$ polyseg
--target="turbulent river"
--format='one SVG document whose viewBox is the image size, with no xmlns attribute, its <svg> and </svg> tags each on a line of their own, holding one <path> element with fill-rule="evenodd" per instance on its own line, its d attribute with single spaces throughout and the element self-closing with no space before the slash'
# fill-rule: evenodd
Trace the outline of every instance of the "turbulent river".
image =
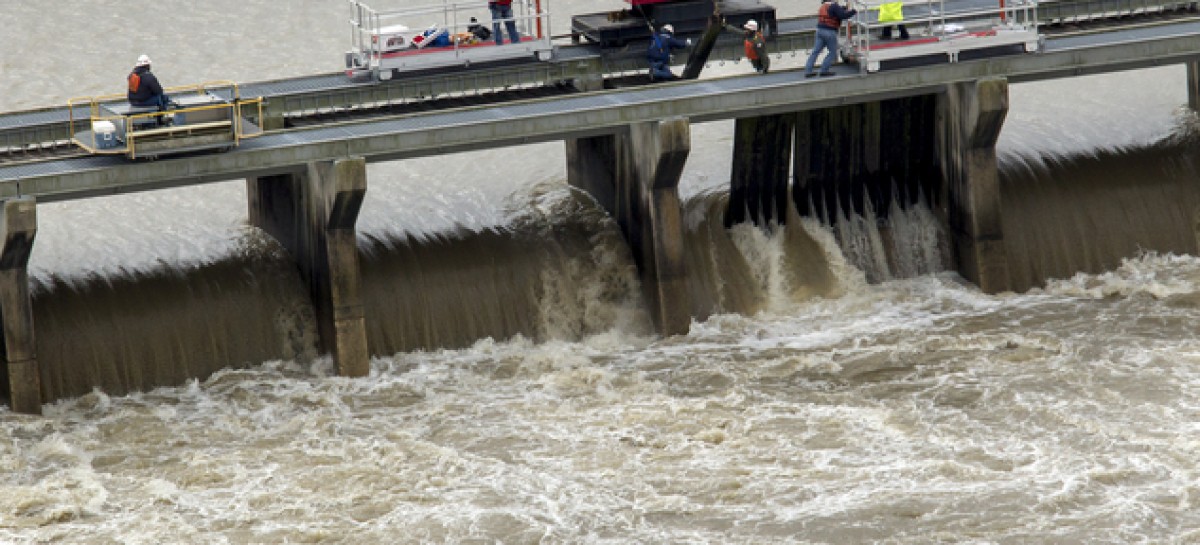
<svg viewBox="0 0 1200 545">
<path fill-rule="evenodd" d="M 845 218 L 834 227 L 806 218 L 770 232 L 742 225 L 726 231 L 719 216 L 728 188 L 732 123 L 697 125 L 683 182 L 693 322 L 686 336 L 654 337 L 630 253 L 614 223 L 586 196 L 568 189 L 561 143 L 369 166 L 368 194 L 359 222 L 370 341 L 377 351 L 369 379 L 336 378 L 327 357 L 317 357 L 308 297 L 278 245 L 247 224 L 245 185 L 240 181 L 42 206 L 31 265 L 40 358 L 60 362 L 46 381 L 77 394 L 47 405 L 41 418 L 0 411 L 0 543 L 1200 543 L 1200 260 L 1196 255 L 1198 156 L 1182 66 L 1011 86 L 1011 111 L 1000 140 L 1005 240 L 1015 281 L 1031 289 L 988 296 L 944 269 L 944 235 L 924 207 L 892 211 L 885 238 L 872 218 Z M 348 36 L 343 1 L 169 0 L 137 5 L 98 0 L 0 4 L 0 112 L 59 104 L 74 96 L 117 92 L 136 55 L 147 52 L 168 85 L 222 79 L 251 81 L 337 71 Z M 158 382 L 162 360 L 188 373 L 213 360 L 225 368 L 204 379 L 130 393 L 81 388 L 118 372 L 126 383 Z M 619 0 L 555 0 L 555 31 L 564 32 L 570 14 L 620 8 Z M 810 1 L 781 7 L 783 17 L 813 12 Z M 710 67 L 717 76 L 748 71 L 743 63 Z"/>
</svg>

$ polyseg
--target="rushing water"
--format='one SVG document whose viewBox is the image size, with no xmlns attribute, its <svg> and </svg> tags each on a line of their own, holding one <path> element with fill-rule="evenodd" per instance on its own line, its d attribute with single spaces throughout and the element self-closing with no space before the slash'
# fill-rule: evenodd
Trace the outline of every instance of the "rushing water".
<svg viewBox="0 0 1200 545">
<path fill-rule="evenodd" d="M 729 124 L 697 125 L 683 183 L 693 324 L 686 336 L 653 337 L 631 259 L 615 225 L 585 196 L 567 189 L 562 147 L 550 144 L 372 166 L 359 228 L 373 360 L 369 379 L 340 379 L 316 353 L 311 308 L 280 247 L 246 224 L 245 191 L 240 182 L 41 206 L 32 267 L 40 357 L 69 398 L 45 406 L 43 418 L 0 412 L 0 542 L 25 543 L 417 543 L 1190 543 L 1200 541 L 1200 337 L 1200 260 L 1196 254 L 1197 172 L 1181 67 L 1012 86 L 1012 108 L 1000 141 L 1006 242 L 1015 279 L 1035 288 L 992 296 L 943 271 L 945 237 L 926 208 L 890 211 L 886 230 L 870 218 L 845 218 L 834 227 L 798 220 L 773 230 L 721 226 L 731 145 Z M 137 54 L 148 51 L 169 83 L 224 78 L 247 81 L 335 70 L 345 47 L 342 1 L 159 1 L 136 7 L 100 0 L 51 2 L 4 2 L 0 14 L 0 111 L 56 104 L 72 96 L 112 92 Z M 558 30 L 572 13 L 620 7 L 617 0 L 554 1 Z M 125 384 L 135 393 L 87 391 L 97 380 Z M 162 361 L 205 380 L 160 376 Z M 811 11 L 808 3 L 783 6 L 784 16 Z M 714 72 L 740 73 L 745 64 L 712 68 Z"/>
</svg>

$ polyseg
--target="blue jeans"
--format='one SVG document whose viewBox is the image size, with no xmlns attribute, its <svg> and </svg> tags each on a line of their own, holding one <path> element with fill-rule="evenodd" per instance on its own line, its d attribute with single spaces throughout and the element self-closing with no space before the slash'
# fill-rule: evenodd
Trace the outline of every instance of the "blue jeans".
<svg viewBox="0 0 1200 545">
<path fill-rule="evenodd" d="M 821 72 L 828 72 L 837 56 L 838 34 L 836 30 L 819 27 L 818 26 L 813 50 L 807 60 L 805 67 L 805 75 L 812 74 L 815 62 L 823 48 L 828 50 L 828 54 L 824 59 L 821 66 Z"/>
<path fill-rule="evenodd" d="M 652 79 L 656 81 L 661 80 L 673 80 L 677 78 L 671 71 L 668 63 L 657 61 L 650 61 L 650 75 Z"/>
<path fill-rule="evenodd" d="M 141 107 L 157 107 L 160 111 L 164 111 L 168 108 L 169 100 L 165 94 L 160 94 L 152 97 L 144 101 L 138 102 L 131 102 L 131 105 Z"/>
<path fill-rule="evenodd" d="M 489 7 L 493 22 L 493 36 L 497 45 L 503 44 L 499 20 L 504 20 L 510 39 L 511 43 L 519 43 L 520 39 L 515 20 L 513 20 L 513 11 L 510 5 L 505 5 L 489 4 Z"/>
</svg>

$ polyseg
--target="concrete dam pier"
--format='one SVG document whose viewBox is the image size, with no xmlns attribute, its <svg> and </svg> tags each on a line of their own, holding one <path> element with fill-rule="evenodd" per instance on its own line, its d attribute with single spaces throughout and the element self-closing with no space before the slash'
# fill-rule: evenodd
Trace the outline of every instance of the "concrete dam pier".
<svg viewBox="0 0 1200 545">
<path fill-rule="evenodd" d="M 320 351 L 331 354 L 340 376 L 364 377 L 370 372 L 355 225 L 366 191 L 367 174 L 365 161 L 359 157 L 329 162 L 311 163 L 300 172 L 247 179 L 249 223 L 264 230 L 278 240 L 290 253 L 309 292 L 317 317 Z"/>
</svg>

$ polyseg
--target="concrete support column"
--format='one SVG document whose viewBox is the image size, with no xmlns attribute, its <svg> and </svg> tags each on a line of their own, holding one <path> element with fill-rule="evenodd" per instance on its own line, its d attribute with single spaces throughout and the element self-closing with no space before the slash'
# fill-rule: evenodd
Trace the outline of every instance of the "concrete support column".
<svg viewBox="0 0 1200 545">
<path fill-rule="evenodd" d="M 627 192 L 628 188 L 624 186 L 627 176 L 617 172 L 617 150 L 619 138 L 615 135 L 604 135 L 595 137 L 566 139 L 567 176 L 569 185 L 583 190 L 590 194 L 612 217 L 620 222 L 621 218 L 629 216 Z M 618 189 L 622 190 L 622 194 L 618 194 Z"/>
<path fill-rule="evenodd" d="M 40 369 L 37 361 L 31 298 L 29 293 L 27 267 L 37 229 L 36 204 L 31 197 L 6 200 L 0 206 L 0 226 L 3 246 L 0 250 L 0 319 L 2 323 L 4 372 L 0 374 L 0 383 L 13 411 L 28 414 L 41 414 L 42 399 L 40 381 Z"/>
<path fill-rule="evenodd" d="M 958 272 L 989 294 L 1010 289 L 1007 259 L 1003 238 L 997 157 L 995 145 L 1008 110 L 1008 87 L 1006 78 L 990 78 L 978 81 L 950 84 L 938 100 L 938 148 L 944 183 L 944 197 L 946 221 L 955 244 Z"/>
<path fill-rule="evenodd" d="M 340 376 L 361 377 L 370 372 L 355 225 L 366 190 L 366 167 L 362 157 L 309 164 L 306 171 L 293 174 L 247 179 L 250 222 L 278 239 L 292 255 L 309 287 L 317 317 L 322 352 L 331 353 Z"/>
<path fill-rule="evenodd" d="M 725 216 L 726 227 L 747 221 L 762 225 L 771 222 L 783 223 L 787 218 L 788 192 L 796 118 L 795 114 L 786 114 L 736 119 L 729 204 Z"/>
<path fill-rule="evenodd" d="M 1188 106 L 1194 111 L 1200 111 L 1200 61 L 1190 61 L 1185 63 L 1187 67 L 1187 86 Z"/>
<path fill-rule="evenodd" d="M 676 118 L 657 122 L 638 123 L 631 126 L 628 135 L 604 136 L 568 140 L 566 144 L 568 163 L 568 180 L 571 185 L 588 191 L 617 221 L 630 245 L 639 270 L 653 319 L 662 335 L 686 334 L 691 319 L 686 284 L 681 203 L 678 194 L 678 183 L 690 149 L 690 125 L 686 119 Z"/>
</svg>

